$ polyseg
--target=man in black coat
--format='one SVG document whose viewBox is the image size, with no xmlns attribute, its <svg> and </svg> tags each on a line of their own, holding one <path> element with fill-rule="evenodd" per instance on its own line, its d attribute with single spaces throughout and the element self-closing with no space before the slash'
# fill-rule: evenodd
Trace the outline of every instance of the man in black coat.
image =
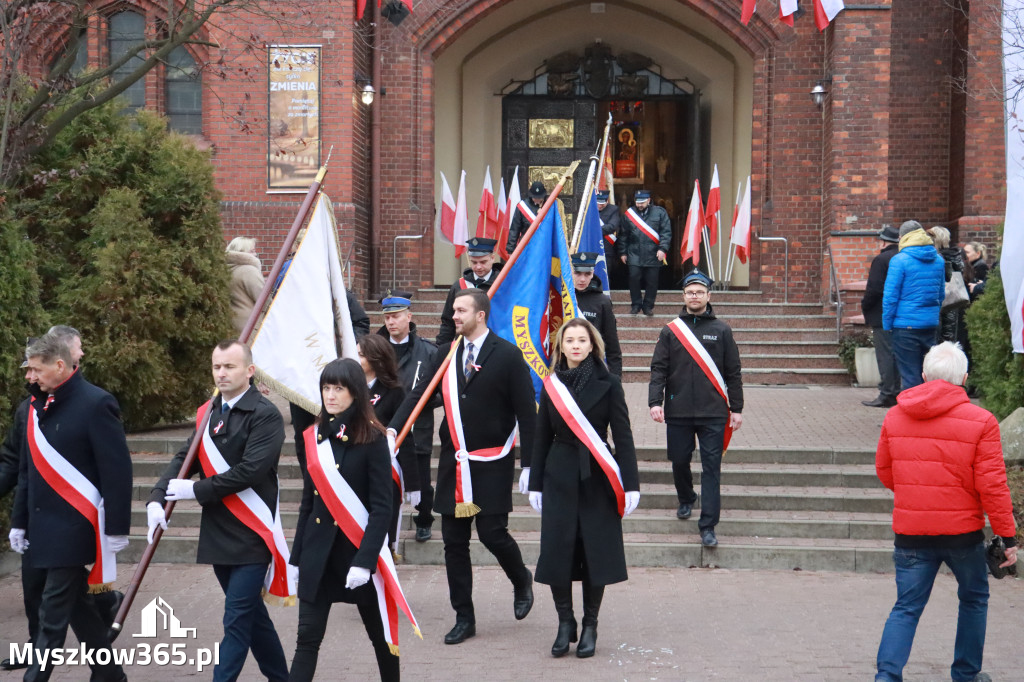
<svg viewBox="0 0 1024 682">
<path fill-rule="evenodd" d="M 494 250 L 497 240 L 475 237 L 467 241 L 467 251 L 470 267 L 464 271 L 463 277 L 451 285 L 441 316 L 440 327 L 435 342 L 445 355 L 456 336 L 455 324 L 453 320 L 453 305 L 456 295 L 467 288 L 474 287 L 486 292 L 495 280 L 502 266 L 495 263 Z"/>
<path fill-rule="evenodd" d="M 537 213 L 545 202 L 549 193 L 542 182 L 536 181 L 531 184 L 526 197 L 513 209 L 515 214 L 511 217 L 508 239 L 506 246 L 506 253 L 511 255 L 523 234 L 528 230 Z"/>
<path fill-rule="evenodd" d="M 37 385 L 40 393 L 32 397 L 22 449 L 10 539 L 12 548 L 22 552 L 31 545 L 31 567 L 45 573 L 38 612 L 39 618 L 34 645 L 38 653 L 64 647 L 68 625 L 74 623 L 75 633 L 88 650 L 109 649 L 108 624 L 90 593 L 104 590 L 101 575 L 92 576 L 85 566 L 96 563 L 97 570 L 106 575 L 115 554 L 128 545 L 132 490 L 132 468 L 117 401 L 112 395 L 87 382 L 74 364 L 66 339 L 50 331 L 27 348 L 27 380 Z M 69 501 L 68 492 L 58 492 L 54 485 L 78 490 L 77 499 L 96 497 L 104 513 L 98 526 Z M 126 677 L 118 664 L 91 665 L 93 680 L 120 680 Z M 49 680 L 53 667 L 42 670 L 37 658 L 25 675 L 26 680 Z M 75 470 L 81 479 L 61 473 L 63 465 Z M 108 550 L 97 556 L 98 543 Z"/>
<path fill-rule="evenodd" d="M 411 293 L 389 291 L 381 301 L 384 324 L 377 333 L 390 341 L 398 359 L 399 376 L 406 393 L 410 393 L 420 382 L 429 382 L 431 376 L 426 374 L 437 352 L 437 347 L 431 342 L 418 336 L 411 312 Z M 419 480 L 415 490 L 407 494 L 408 500 L 418 512 L 414 520 L 416 527 L 415 537 L 417 542 L 425 542 L 431 539 L 433 518 L 431 513 L 434 497 L 434 490 L 431 483 L 431 460 L 434 426 L 433 405 L 429 405 L 416 421 L 412 433 L 413 442 L 405 445 L 415 450 Z"/>
<path fill-rule="evenodd" d="M 618 206 L 609 203 L 609 190 L 597 190 L 595 193 L 601 226 L 609 279 L 609 287 L 613 289 L 622 289 L 627 287 L 628 273 L 626 268 L 621 261 L 617 252 L 616 245 L 621 228 L 621 213 Z"/>
<path fill-rule="evenodd" d="M 204 474 L 198 459 L 184 480 L 178 476 L 195 432 L 172 460 L 151 492 L 147 506 L 150 542 L 157 526 L 165 527 L 164 501 L 196 500 L 202 507 L 197 563 L 211 564 L 225 594 L 224 637 L 220 646 L 220 660 L 214 670 L 213 679 L 217 682 L 237 679 L 251 647 L 262 674 L 272 680 L 287 680 L 288 667 L 282 646 L 261 596 L 272 555 L 262 537 L 233 513 L 223 500 L 250 488 L 272 512 L 278 505 L 278 463 L 284 438 L 283 421 L 279 410 L 250 383 L 255 370 L 249 347 L 235 339 L 219 343 L 212 353 L 212 371 L 219 393 L 211 402 L 212 416 L 208 426 L 210 439 L 230 468 L 211 477 Z M 190 477 L 198 472 L 201 479 L 193 482 Z"/>
<path fill-rule="evenodd" d="M 635 192 L 635 206 L 629 209 L 622 219 L 617 248 L 621 261 L 629 267 L 629 284 L 631 299 L 631 314 L 636 315 L 642 311 L 648 317 L 652 316 L 658 290 L 659 268 L 665 264 L 672 237 L 671 221 L 665 209 L 652 204 L 649 190 L 640 189 Z"/>
<path fill-rule="evenodd" d="M 685 307 L 678 319 L 692 334 L 711 360 L 725 384 L 721 389 L 727 397 L 727 403 L 714 380 L 703 371 L 694 356 L 683 344 L 671 324 L 662 329 L 652 357 L 648 404 L 653 421 L 667 424 L 667 447 L 680 506 L 676 517 L 683 520 L 690 518 L 696 497 L 690 467 L 696 437 L 699 442 L 702 467 L 701 490 L 701 513 L 698 525 L 704 546 L 718 545 L 714 529 L 720 518 L 720 481 L 726 429 L 738 430 L 742 423 L 743 398 L 740 356 L 729 325 L 716 318 L 709 301 L 712 281 L 696 268 L 684 278 Z"/>
<path fill-rule="evenodd" d="M 891 332 L 883 330 L 882 314 L 883 292 L 890 261 L 899 251 L 899 230 L 891 225 L 886 225 L 879 233 L 879 237 L 886 245 L 872 260 L 861 305 L 866 324 L 872 328 L 873 342 L 881 380 L 878 386 L 879 394 L 875 399 L 861 402 L 864 406 L 889 408 L 896 405 L 896 396 L 900 393 L 901 381 L 891 343 Z"/>
<path fill-rule="evenodd" d="M 434 510 L 442 515 L 442 534 L 451 603 L 456 613 L 456 624 L 444 639 L 447 644 L 457 644 L 475 635 L 475 614 L 472 599 L 472 571 L 469 546 L 474 517 L 480 540 L 497 559 L 514 587 L 514 613 L 517 620 L 525 618 L 533 604 L 532 575 L 524 565 L 519 547 L 508 532 L 508 514 L 512 509 L 512 492 L 515 464 L 513 451 L 500 458 L 487 461 L 468 460 L 472 485 L 472 501 L 480 510 L 475 515 L 456 501 L 457 474 L 456 449 L 449 431 L 449 423 L 454 417 L 447 405 L 440 431 L 441 445 Z M 473 288 L 459 292 L 454 303 L 455 329 L 464 337 L 453 360 L 459 393 L 452 396 L 452 411 L 458 409 L 466 442 L 462 446 L 470 453 L 487 448 L 503 449 L 518 422 L 520 455 L 523 471 L 519 484 L 522 494 L 528 491 L 529 466 L 536 416 L 534 387 L 519 348 L 486 329 L 491 302 L 481 290 Z M 398 432 L 404 425 L 429 382 L 421 382 L 408 396 L 389 426 L 389 432 Z M 447 356 L 439 351 L 427 371 L 427 376 L 432 378 Z"/>
<path fill-rule="evenodd" d="M 596 327 L 604 342 L 606 354 L 605 360 L 609 370 L 619 378 L 622 373 L 622 357 L 615 318 L 610 297 L 604 293 L 600 279 L 594 275 L 594 269 L 598 257 L 597 253 L 578 252 L 572 256 L 573 277 L 577 303 L 583 316 Z"/>
</svg>

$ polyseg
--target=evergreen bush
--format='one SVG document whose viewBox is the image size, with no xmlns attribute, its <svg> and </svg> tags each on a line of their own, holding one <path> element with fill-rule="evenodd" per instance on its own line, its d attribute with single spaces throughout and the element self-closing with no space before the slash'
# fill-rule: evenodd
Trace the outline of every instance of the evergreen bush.
<svg viewBox="0 0 1024 682">
<path fill-rule="evenodd" d="M 966 319 L 971 348 L 971 362 L 969 383 L 981 390 L 983 406 L 1002 420 L 1018 407 L 1024 405 L 1024 356 L 1012 352 L 1009 316 L 1005 305 L 1002 282 L 998 267 L 994 267 L 990 272 L 985 285 L 985 292 L 968 308 Z"/>
</svg>

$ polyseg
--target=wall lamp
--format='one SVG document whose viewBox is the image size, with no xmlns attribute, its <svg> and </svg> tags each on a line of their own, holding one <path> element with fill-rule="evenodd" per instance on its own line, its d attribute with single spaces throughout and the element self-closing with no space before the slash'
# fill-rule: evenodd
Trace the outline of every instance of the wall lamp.
<svg viewBox="0 0 1024 682">
<path fill-rule="evenodd" d="M 356 74 L 355 79 L 355 83 L 359 88 L 361 100 L 365 105 L 371 105 L 374 101 L 376 92 L 370 79 L 365 76 L 360 74 Z"/>
<path fill-rule="evenodd" d="M 816 85 L 812 89 L 809 94 L 813 102 L 820 111 L 823 108 L 824 102 L 830 91 L 828 86 L 831 86 L 833 81 L 832 76 L 828 76 L 825 78 L 817 81 Z"/>
</svg>

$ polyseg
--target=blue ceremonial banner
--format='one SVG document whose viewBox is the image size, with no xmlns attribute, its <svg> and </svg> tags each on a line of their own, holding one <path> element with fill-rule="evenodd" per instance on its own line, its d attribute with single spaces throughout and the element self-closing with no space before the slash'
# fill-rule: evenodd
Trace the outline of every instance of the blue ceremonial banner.
<svg viewBox="0 0 1024 682">
<path fill-rule="evenodd" d="M 601 282 L 604 294 L 610 296 L 608 269 L 599 212 L 597 205 L 595 193 L 591 191 L 589 206 L 585 215 L 579 245 L 578 252 L 594 253 L 598 254 L 594 274 Z"/>
<path fill-rule="evenodd" d="M 577 316 L 577 308 L 567 241 L 556 203 L 548 213 L 507 274 L 505 279 L 492 298 L 489 324 L 490 330 L 519 347 L 531 372 L 538 401 L 544 378 L 548 375 L 550 357 L 550 345 L 563 321 Z"/>
</svg>

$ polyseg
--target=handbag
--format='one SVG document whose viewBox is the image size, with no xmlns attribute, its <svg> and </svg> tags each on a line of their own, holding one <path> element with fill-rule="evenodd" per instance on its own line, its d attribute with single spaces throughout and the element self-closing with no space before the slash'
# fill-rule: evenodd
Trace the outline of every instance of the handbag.
<svg viewBox="0 0 1024 682">
<path fill-rule="evenodd" d="M 945 284 L 945 296 L 942 305 L 942 310 L 958 310 L 966 308 L 970 303 L 970 297 L 961 272 L 957 271 L 953 271 L 951 278 Z"/>
</svg>

